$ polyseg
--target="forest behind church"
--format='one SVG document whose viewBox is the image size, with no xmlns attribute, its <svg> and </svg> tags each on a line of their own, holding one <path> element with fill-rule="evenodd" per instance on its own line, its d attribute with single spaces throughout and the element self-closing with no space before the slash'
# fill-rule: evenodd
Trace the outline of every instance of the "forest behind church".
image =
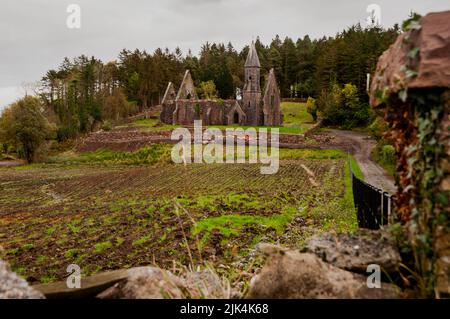
<svg viewBox="0 0 450 319">
<path fill-rule="evenodd" d="M 182 52 L 178 47 L 173 51 L 159 48 L 153 52 L 123 49 L 115 61 L 104 62 L 96 58 L 83 55 L 72 59 L 66 57 L 56 69 L 49 70 L 43 77 L 38 95 L 45 110 L 44 114 L 56 126 L 57 140 L 63 140 L 91 130 L 95 124 L 104 121 L 115 121 L 137 113 L 151 106 L 159 104 L 168 82 L 172 81 L 178 88 L 186 68 L 191 71 L 197 88 L 208 87 L 204 82 L 213 81 L 219 99 L 233 98 L 236 88 L 243 87 L 244 75 L 244 63 L 249 47 L 245 47 L 238 52 L 231 44 L 205 42 L 197 57 L 190 52 Z M 263 43 L 258 37 L 255 42 L 261 64 L 261 82 L 263 86 L 269 69 L 274 68 L 282 97 L 319 98 L 336 88 L 349 83 L 355 85 L 358 102 L 367 105 L 366 84 L 366 74 L 374 72 L 378 58 L 393 42 L 399 32 L 398 25 L 388 29 L 377 27 L 365 28 L 357 24 L 331 37 L 312 39 L 307 35 L 296 40 L 287 37 L 283 38 L 277 35 L 270 43 Z"/>
</svg>

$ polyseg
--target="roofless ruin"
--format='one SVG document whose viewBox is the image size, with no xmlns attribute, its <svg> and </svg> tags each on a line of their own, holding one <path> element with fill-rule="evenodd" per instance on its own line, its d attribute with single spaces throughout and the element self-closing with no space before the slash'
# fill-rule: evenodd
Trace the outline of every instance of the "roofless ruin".
<svg viewBox="0 0 450 319">
<path fill-rule="evenodd" d="M 260 83 L 260 71 L 261 67 L 257 52 L 254 43 L 252 43 L 245 64 L 245 82 L 241 99 L 215 100 L 217 99 L 199 99 L 196 93 L 195 87 L 189 70 L 186 70 L 183 80 L 177 94 L 173 82 L 169 82 L 162 101 L 162 111 L 160 117 L 161 121 L 168 124 L 175 124 L 188 125 L 193 124 L 194 120 L 202 120 L 204 125 L 235 125 L 258 126 L 278 126 L 283 124 L 283 116 L 280 105 L 281 103 L 279 90 L 273 69 L 270 70 L 264 90 L 263 96 Z"/>
</svg>

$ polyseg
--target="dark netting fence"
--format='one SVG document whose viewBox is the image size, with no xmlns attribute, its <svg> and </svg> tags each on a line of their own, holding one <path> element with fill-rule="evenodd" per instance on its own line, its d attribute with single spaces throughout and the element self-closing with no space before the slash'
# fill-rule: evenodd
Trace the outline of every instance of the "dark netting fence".
<svg viewBox="0 0 450 319">
<path fill-rule="evenodd" d="M 379 229 L 381 225 L 386 225 L 388 222 L 388 218 L 393 210 L 393 196 L 388 193 L 365 182 L 356 177 L 350 167 L 354 202 L 357 212 L 358 224 L 360 228 L 375 229 Z"/>
</svg>

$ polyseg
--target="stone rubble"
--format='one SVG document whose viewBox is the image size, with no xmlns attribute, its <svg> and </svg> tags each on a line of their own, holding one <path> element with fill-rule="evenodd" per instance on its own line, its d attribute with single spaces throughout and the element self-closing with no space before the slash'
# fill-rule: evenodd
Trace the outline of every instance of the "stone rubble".
<svg viewBox="0 0 450 319">
<path fill-rule="evenodd" d="M 11 271 L 9 264 L 4 261 L 0 260 L 0 299 L 41 299 L 45 298 L 43 294 L 29 286 L 27 282 L 15 273 Z"/>
<path fill-rule="evenodd" d="M 362 275 L 353 273 L 323 262 L 320 258 L 313 254 L 309 253 L 301 253 L 297 250 L 290 250 L 268 244 L 261 244 L 259 249 L 268 256 L 265 265 L 259 274 L 252 278 L 249 292 L 246 297 L 250 299 L 297 299 L 312 298 L 316 299 L 329 298 L 345 299 L 350 298 L 362 299 L 397 298 L 402 297 L 399 288 L 391 284 L 381 283 L 381 288 L 369 288 L 367 284 L 367 277 Z"/>
</svg>

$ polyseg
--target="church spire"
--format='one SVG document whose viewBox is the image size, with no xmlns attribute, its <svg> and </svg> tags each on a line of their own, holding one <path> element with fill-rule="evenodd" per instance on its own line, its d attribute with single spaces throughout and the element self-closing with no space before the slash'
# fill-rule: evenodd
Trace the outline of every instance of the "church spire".
<svg viewBox="0 0 450 319">
<path fill-rule="evenodd" d="M 245 64 L 245 67 L 260 67 L 260 63 L 255 45 L 254 41 L 252 41 L 252 43 L 249 49 Z"/>
</svg>

